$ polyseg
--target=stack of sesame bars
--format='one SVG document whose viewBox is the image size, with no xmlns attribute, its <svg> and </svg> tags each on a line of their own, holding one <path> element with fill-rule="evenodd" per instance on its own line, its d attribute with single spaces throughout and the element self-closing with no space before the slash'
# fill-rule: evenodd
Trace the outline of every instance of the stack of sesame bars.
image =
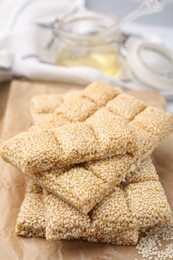
<svg viewBox="0 0 173 260">
<path fill-rule="evenodd" d="M 150 156 L 153 151 L 158 145 L 173 129 L 173 116 L 166 112 L 150 106 L 139 100 L 122 92 L 120 88 L 110 86 L 97 80 L 81 91 L 59 95 L 46 95 L 34 97 L 31 104 L 31 113 L 35 124 L 26 132 L 21 133 L 7 141 L 1 148 L 1 155 L 3 159 L 16 167 L 27 176 L 27 187 L 25 197 L 18 216 L 16 226 L 16 234 L 28 237 L 42 237 L 48 240 L 73 239 L 80 239 L 97 242 L 105 242 L 120 245 L 134 245 L 138 242 L 140 228 L 149 227 L 159 223 L 171 222 L 171 210 Z"/>
</svg>

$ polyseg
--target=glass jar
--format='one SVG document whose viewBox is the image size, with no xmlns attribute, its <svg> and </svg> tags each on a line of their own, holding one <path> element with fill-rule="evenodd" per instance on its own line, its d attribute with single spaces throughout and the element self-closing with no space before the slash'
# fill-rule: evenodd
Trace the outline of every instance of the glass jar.
<svg viewBox="0 0 173 260">
<path fill-rule="evenodd" d="M 115 75 L 119 70 L 121 66 L 120 65 L 119 57 L 117 49 L 115 29 L 116 27 L 116 21 L 108 16 L 94 12 L 86 10 L 82 10 L 79 12 L 75 12 L 70 14 L 60 21 L 58 28 L 58 41 L 59 46 L 57 59 L 56 64 L 60 66 L 75 67 L 81 66 L 90 67 L 100 70 L 104 72 L 109 75 Z"/>
</svg>

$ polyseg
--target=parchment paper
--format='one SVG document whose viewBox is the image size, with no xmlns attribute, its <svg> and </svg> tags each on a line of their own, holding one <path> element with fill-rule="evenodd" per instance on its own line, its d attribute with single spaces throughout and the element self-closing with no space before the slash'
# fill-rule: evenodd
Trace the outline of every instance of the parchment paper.
<svg viewBox="0 0 173 260">
<path fill-rule="evenodd" d="M 41 259 L 52 260 L 56 259 L 61 260 L 97 260 L 101 259 L 108 260 L 121 260 L 142 259 L 138 254 L 134 247 L 116 246 L 103 243 L 92 243 L 81 241 L 57 241 L 49 242 L 43 239 L 16 237 L 14 230 L 16 220 L 20 207 L 22 201 L 24 197 L 25 187 L 25 178 L 20 172 L 0 159 L 0 259 L 5 260 L 11 259 L 34 260 Z M 38 94 L 55 93 L 62 93 L 76 88 L 74 86 L 70 86 L 59 84 L 20 82 L 17 81 L 12 83 L 8 100 L 3 129 L 2 134 L 1 142 L 18 133 L 27 129 L 31 124 L 31 118 L 29 112 L 29 104 L 31 97 Z M 173 207 L 173 133 L 163 142 L 159 146 L 154 153 L 153 157 L 155 165 L 167 195 L 171 207 Z M 160 106 L 164 106 L 165 104 L 163 99 L 158 95 L 154 93 L 133 92 L 130 94 L 137 96 L 153 105 Z"/>
</svg>

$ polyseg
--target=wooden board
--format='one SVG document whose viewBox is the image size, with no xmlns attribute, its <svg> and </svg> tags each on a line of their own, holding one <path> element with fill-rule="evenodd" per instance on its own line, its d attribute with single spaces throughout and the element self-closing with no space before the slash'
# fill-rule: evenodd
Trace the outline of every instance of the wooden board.
<svg viewBox="0 0 173 260">
<path fill-rule="evenodd" d="M 3 82 L 1 83 L 0 84 L 0 137 L 1 135 L 1 134 L 4 118 L 6 106 L 8 98 L 8 96 L 10 84 L 9 82 Z"/>
<path fill-rule="evenodd" d="M 14 168 L 1 160 L 0 161 L 0 214 L 0 259 L 42 259 L 40 260 L 48 259 L 52 260 L 57 259 L 69 260 L 108 259 L 141 259 L 134 247 L 120 247 L 112 245 L 97 243 L 92 243 L 81 241 L 61 241 L 47 242 L 46 240 L 34 238 L 30 239 L 18 237 L 15 234 L 14 228 L 17 215 L 19 211 L 21 203 L 23 199 L 25 190 L 25 180 L 23 175 Z M 56 84 L 24 82 L 14 81 L 11 86 L 6 109 L 2 138 L 3 141 L 16 134 L 27 129 L 31 124 L 31 119 L 29 111 L 29 106 L 31 97 L 36 95 L 50 93 L 63 93 L 73 89 L 80 88 L 79 86 L 75 86 L 62 84 Z M 173 163 L 173 148 L 171 143 L 173 140 L 173 135 L 166 139 L 155 152 L 154 157 L 155 164 L 168 197 L 169 201 L 173 207 L 173 193 L 172 189 L 173 181 Z M 129 93 L 151 103 L 152 105 L 161 106 L 165 106 L 164 100 L 157 93 L 139 92 L 131 92 Z"/>
</svg>

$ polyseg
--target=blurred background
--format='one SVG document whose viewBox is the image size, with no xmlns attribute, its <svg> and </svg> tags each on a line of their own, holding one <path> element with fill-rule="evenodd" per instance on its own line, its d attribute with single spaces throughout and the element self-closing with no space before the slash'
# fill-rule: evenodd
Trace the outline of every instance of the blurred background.
<svg viewBox="0 0 173 260">
<path fill-rule="evenodd" d="M 160 92 L 169 102 L 169 109 L 173 111 L 173 25 L 173 1 L 153 0 L 75 0 L 66 0 L 62 1 L 56 0 L 0 0 L 0 81 L 16 79 L 51 81 L 82 85 L 86 85 L 97 79 L 105 81 L 111 84 L 135 90 L 150 90 Z M 134 20 L 123 24 L 119 23 L 122 19 L 132 12 L 141 10 L 142 4 L 145 9 L 145 14 Z M 95 18 L 89 15 L 89 19 L 85 19 L 85 13 L 93 9 Z M 94 46 L 98 39 L 102 41 L 98 47 Z M 74 18 L 67 19 L 68 15 L 74 12 Z M 156 10 L 151 14 L 151 10 L 155 6 Z M 116 28 L 117 23 L 119 27 L 115 31 L 111 30 Z M 115 22 L 113 25 L 109 19 Z M 107 36 L 111 42 L 107 42 Z"/>
<path fill-rule="evenodd" d="M 137 8 L 142 1 L 143 0 L 86 0 L 86 4 L 88 8 L 101 12 L 109 14 L 114 15 L 118 18 L 122 18 L 123 17 Z M 173 0 L 169 0 L 165 1 L 165 7 L 163 11 L 159 13 L 157 13 L 153 15 L 148 15 L 145 17 L 141 17 L 136 20 L 139 22 L 141 22 L 149 25 L 166 26 L 172 27 L 173 25 Z"/>
<path fill-rule="evenodd" d="M 114 15 L 119 18 L 123 17 L 130 12 L 136 9 L 142 1 L 143 0 L 86 0 L 86 6 L 91 9 L 97 11 L 102 12 L 108 14 Z M 162 26 L 167 26 L 172 27 L 173 25 L 173 0 L 165 0 L 165 7 L 163 11 L 154 15 L 149 15 L 145 17 L 138 18 L 137 22 L 142 22 L 142 23 L 155 25 Z M 4 19 L 7 19 L 10 14 L 13 10 L 15 6 L 23 1 L 23 2 L 26 0 L 14 0 L 12 1 L 11 2 L 11 6 L 6 7 L 7 9 L 6 11 L 5 8 L 3 13 L 1 13 L 0 20 L 0 28 L 3 28 L 3 23 Z M 2 4 L 1 9 L 5 6 L 5 2 L 9 1 L 7 0 L 0 0 L 0 4 Z M 53 0 L 56 1 L 60 1 L 58 0 Z M 31 3 L 32 0 L 30 0 Z"/>
</svg>

